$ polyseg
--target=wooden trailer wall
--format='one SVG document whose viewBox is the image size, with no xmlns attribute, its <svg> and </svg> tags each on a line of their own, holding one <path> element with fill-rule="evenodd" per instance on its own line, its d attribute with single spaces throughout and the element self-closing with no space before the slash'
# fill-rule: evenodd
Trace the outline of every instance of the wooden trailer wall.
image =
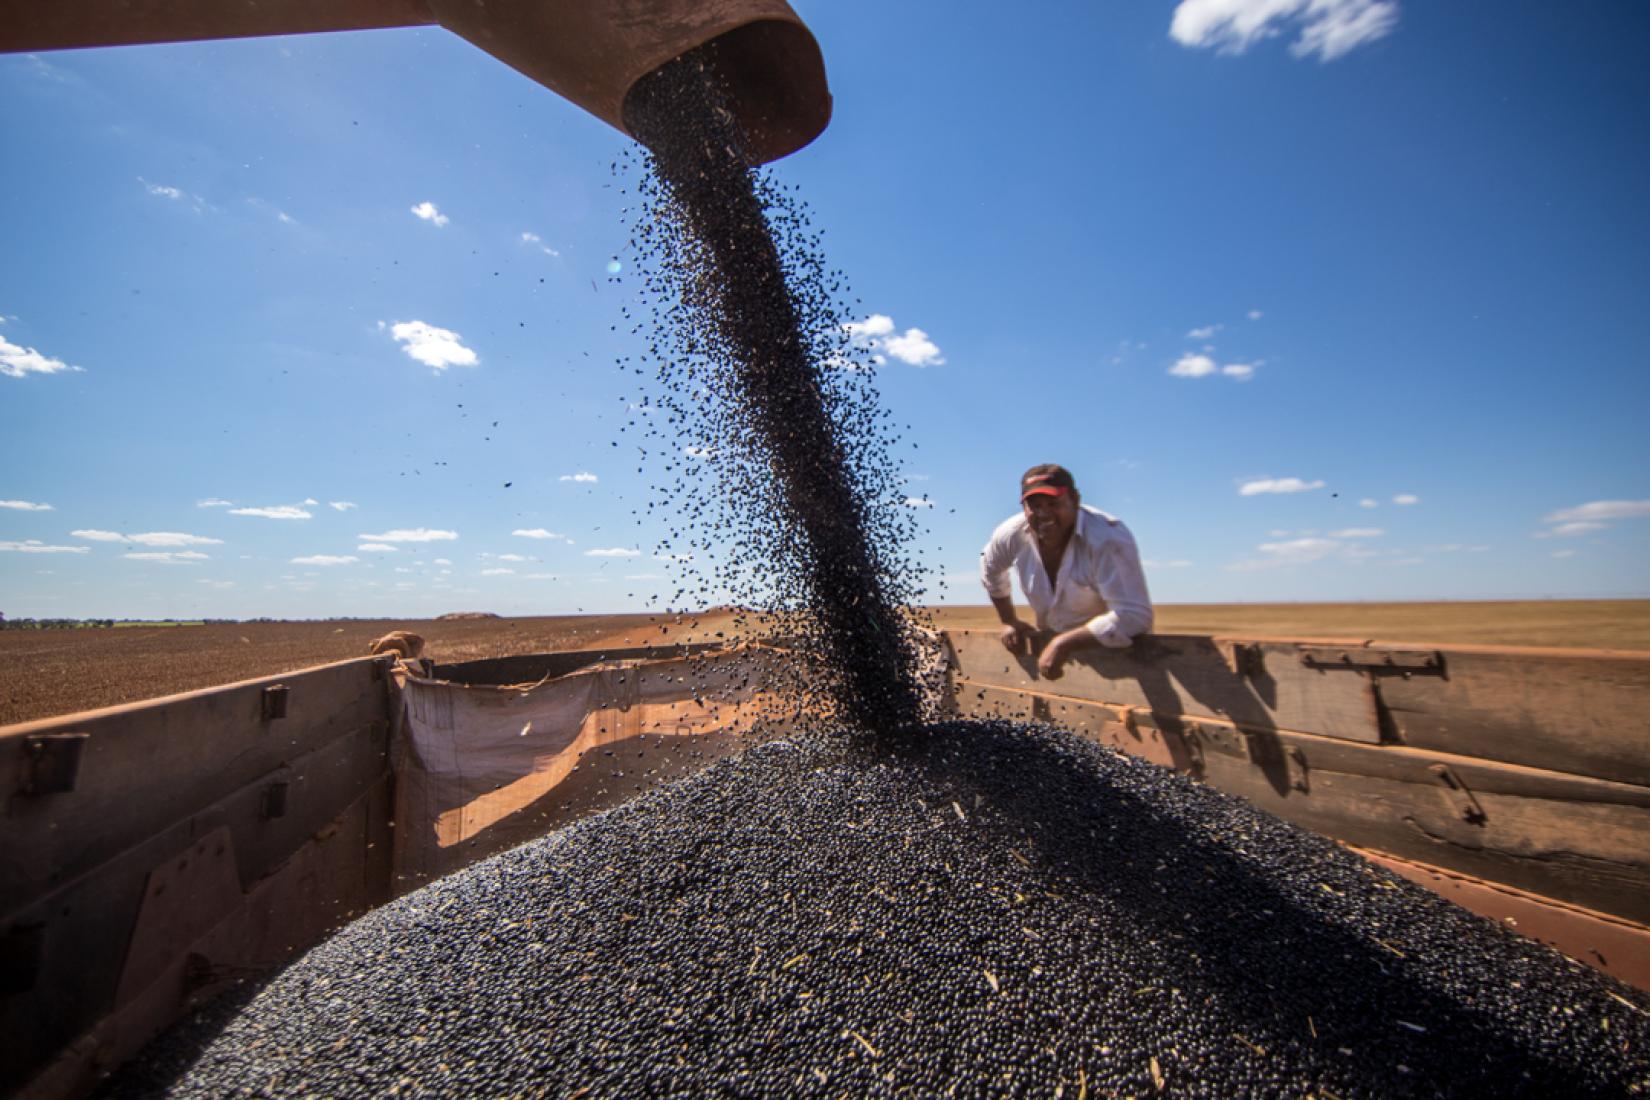
<svg viewBox="0 0 1650 1100">
<path fill-rule="evenodd" d="M 1038 677 L 1034 658 L 1007 653 L 994 631 L 948 631 L 954 704 L 963 716 L 1001 715 L 1048 721 L 1197 777 L 1295 823 L 1354 846 L 1419 882 L 1643 988 L 1650 988 L 1650 654 L 1542 649 L 1389 646 L 1304 639 L 1235 639 L 1153 634 L 1126 650 L 1090 650 L 1053 681 Z"/>
</svg>

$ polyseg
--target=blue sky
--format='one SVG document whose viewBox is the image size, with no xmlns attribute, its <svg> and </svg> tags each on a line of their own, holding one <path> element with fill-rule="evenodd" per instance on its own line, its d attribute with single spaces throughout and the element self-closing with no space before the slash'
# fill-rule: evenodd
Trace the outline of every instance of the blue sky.
<svg viewBox="0 0 1650 1100">
<path fill-rule="evenodd" d="M 921 551 L 952 602 L 984 602 L 972 574 L 984 538 L 1014 507 L 1017 474 L 1041 460 L 1067 464 L 1090 502 L 1122 517 L 1136 533 L 1159 602 L 1650 596 L 1650 87 L 1641 52 L 1650 12 L 1643 4 L 1417 4 L 1402 0 L 1170 0 L 1051 6 L 1016 22 L 1002 5 L 798 3 L 822 47 L 835 100 L 834 121 L 814 144 L 773 166 L 810 203 L 830 261 L 852 281 L 885 401 L 907 432 L 911 494 L 933 502 Z M 653 527 L 636 525 L 648 485 L 618 429 L 641 392 L 613 363 L 638 349 L 619 313 L 630 297 L 622 184 L 610 171 L 629 139 L 443 30 L 419 29 L 0 57 L 6 175 L 0 206 L 0 612 L 36 616 L 419 616 L 471 608 L 518 614 L 631 610 L 671 587 Z"/>
</svg>

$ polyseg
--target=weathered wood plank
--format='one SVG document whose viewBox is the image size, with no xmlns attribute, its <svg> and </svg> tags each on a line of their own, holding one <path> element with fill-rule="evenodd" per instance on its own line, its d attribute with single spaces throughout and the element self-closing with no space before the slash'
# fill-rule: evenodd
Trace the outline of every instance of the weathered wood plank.
<svg viewBox="0 0 1650 1100">
<path fill-rule="evenodd" d="M 8 727 L 0 733 L 0 895 L 10 903 L 29 897 L 43 885 L 71 881 L 135 843 L 222 799 L 224 795 L 357 729 L 389 721 L 385 659 L 367 658 L 143 703 Z M 33 734 L 80 731 L 87 734 L 74 791 L 39 796 L 18 793 L 25 767 L 24 745 Z M 286 686 L 286 717 L 264 719 L 264 687 Z"/>
<path fill-rule="evenodd" d="M 1403 744 L 1650 786 L 1650 654 L 1600 653 L 1578 655 L 1555 650 L 1526 652 L 1443 648 L 1446 678 L 1381 677 L 1378 688 L 1396 736 Z"/>
<path fill-rule="evenodd" d="M 1247 730 L 1222 720 L 1199 718 L 1158 722 L 1161 745 L 1148 758 L 1172 757 L 1175 766 L 1279 816 L 1328 836 L 1487 879 L 1641 923 L 1650 921 L 1650 788 L 1406 747 L 1370 745 L 1288 730 Z M 960 714 L 1050 720 L 1071 728 L 1101 730 L 1097 739 L 1132 752 L 1118 709 L 1081 700 L 1060 700 L 958 680 L 956 698 Z M 1435 769 L 1440 767 L 1473 794 L 1481 818 L 1464 818 L 1460 801 Z M 1136 729 L 1144 727 L 1146 715 L 1136 715 Z"/>
<path fill-rule="evenodd" d="M 1254 729 L 1287 728 L 1372 743 L 1381 737 L 1373 685 L 1365 673 L 1307 667 L 1300 659 L 1298 646 L 1289 642 L 1256 642 L 1242 667 L 1236 667 L 1230 642 L 1204 636 L 1147 634 L 1126 650 L 1089 649 L 1069 663 L 1060 679 L 1048 682 L 1037 674 L 1035 657 L 1009 654 L 992 631 L 947 631 L 957 675 L 982 684 L 1054 694 L 1147 709 L 1160 715 L 1186 715 L 1227 718 Z"/>
</svg>

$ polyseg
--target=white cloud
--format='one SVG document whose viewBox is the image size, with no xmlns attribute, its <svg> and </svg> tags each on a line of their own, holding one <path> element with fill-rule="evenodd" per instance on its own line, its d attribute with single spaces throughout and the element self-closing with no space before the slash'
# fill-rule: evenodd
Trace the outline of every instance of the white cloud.
<svg viewBox="0 0 1650 1100">
<path fill-rule="evenodd" d="M 653 554 L 654 560 L 665 562 L 687 562 L 693 560 L 693 554 Z"/>
<path fill-rule="evenodd" d="M 313 514 L 298 506 L 283 505 L 281 506 L 233 508 L 229 514 L 283 520 L 309 520 Z"/>
<path fill-rule="evenodd" d="M 593 473 L 586 471 L 581 471 L 573 474 L 561 475 L 558 480 L 562 482 L 589 483 L 598 483 L 599 477 Z"/>
<path fill-rule="evenodd" d="M 30 502 L 21 500 L 0 500 L 0 509 L 8 509 L 24 511 L 50 511 L 55 510 L 51 504 Z"/>
<path fill-rule="evenodd" d="M 328 506 L 336 511 L 342 512 L 358 508 L 356 503 L 348 501 L 331 501 Z"/>
<path fill-rule="evenodd" d="M 197 507 L 202 508 L 231 507 L 233 502 L 219 498 L 207 498 L 197 502 Z"/>
<path fill-rule="evenodd" d="M 30 373 L 49 374 L 64 372 L 82 372 L 83 368 L 66 363 L 62 360 L 46 356 L 35 349 L 22 347 L 0 336 L 0 375 L 18 378 Z"/>
<path fill-rule="evenodd" d="M 508 575 L 514 575 L 514 570 L 505 566 L 486 569 L 480 571 L 480 575 L 485 576 Z"/>
<path fill-rule="evenodd" d="M 1577 552 L 1573 549 L 1563 549 L 1552 552 L 1551 557 L 1558 559 L 1562 559 L 1574 556 Z"/>
<path fill-rule="evenodd" d="M 662 579 L 659 575 L 650 573 L 640 573 L 638 574 L 631 574 L 625 575 L 624 579 L 635 581 L 654 581 Z"/>
<path fill-rule="evenodd" d="M 534 539 L 572 541 L 562 534 L 550 531 L 544 528 L 535 528 L 533 529 L 517 529 L 511 532 L 513 536 Z"/>
<path fill-rule="evenodd" d="M 1233 570 L 1241 571 L 1309 564 L 1334 555 L 1343 548 L 1343 544 L 1335 540 L 1318 537 L 1301 537 L 1285 541 L 1262 543 L 1258 547 L 1265 558 L 1238 562 L 1228 567 Z"/>
<path fill-rule="evenodd" d="M 1400 10 L 1395 0 L 1181 0 L 1171 18 L 1170 37 L 1185 47 L 1214 49 L 1223 54 L 1242 54 L 1255 42 L 1283 34 L 1285 26 L 1298 26 L 1300 35 L 1290 46 L 1290 52 L 1297 57 L 1317 56 L 1322 61 L 1334 60 L 1363 44 L 1381 39 L 1395 28 Z"/>
<path fill-rule="evenodd" d="M 1358 503 L 1360 507 L 1367 509 L 1373 509 L 1379 507 L 1379 503 L 1376 499 L 1366 497 L 1361 499 Z"/>
<path fill-rule="evenodd" d="M 1362 539 L 1382 537 L 1385 533 L 1384 529 L 1369 527 L 1352 527 L 1330 532 L 1330 537 L 1344 539 Z"/>
<path fill-rule="evenodd" d="M 223 590 L 232 588 L 236 586 L 236 582 L 229 580 L 218 580 L 203 578 L 199 578 L 196 583 L 216 589 Z"/>
<path fill-rule="evenodd" d="M 456 532 L 421 527 L 414 529 L 395 529 L 377 534 L 362 533 L 357 536 L 360 540 L 371 542 L 392 543 L 448 541 L 455 540 L 459 537 Z"/>
<path fill-rule="evenodd" d="M 479 359 L 475 351 L 464 346 L 458 333 L 417 320 L 407 322 L 398 322 L 388 327 L 393 339 L 403 344 L 403 349 L 408 356 L 438 371 L 442 371 L 453 365 L 472 367 L 478 365 Z"/>
<path fill-rule="evenodd" d="M 1535 538 L 1570 537 L 1575 537 L 1608 529 L 1609 525 L 1601 522 L 1585 521 L 1575 521 L 1559 524 L 1549 529 L 1536 534 Z"/>
<path fill-rule="evenodd" d="M 561 253 L 557 250 L 549 246 L 543 244 L 542 239 L 535 233 L 525 231 L 520 234 L 520 240 L 523 245 L 531 245 L 536 247 L 543 253 L 552 257 L 560 257 Z"/>
<path fill-rule="evenodd" d="M 946 361 L 939 348 L 924 330 L 914 327 L 906 329 L 903 334 L 896 334 L 896 327 L 891 317 L 880 314 L 872 314 L 863 321 L 845 323 L 842 327 L 854 348 L 863 352 L 877 353 L 882 352 L 906 364 L 921 367 L 944 365 Z M 870 354 L 872 364 L 879 364 L 884 361 L 881 354 Z M 844 360 L 837 366 L 849 366 Z"/>
<path fill-rule="evenodd" d="M 215 538 L 200 536 L 177 532 L 151 532 L 125 536 L 128 541 L 147 546 L 160 547 L 171 547 L 205 545 L 221 545 L 223 540 Z"/>
<path fill-rule="evenodd" d="M 903 335 L 886 337 L 883 341 L 883 347 L 888 355 L 909 365 L 920 367 L 944 365 L 945 361 L 938 347 L 922 329 L 912 327 L 906 330 Z"/>
<path fill-rule="evenodd" d="M 1254 479 L 1244 482 L 1239 489 L 1240 495 L 1247 496 L 1262 494 L 1284 494 L 1315 490 L 1323 487 L 1325 483 L 1321 479 L 1308 482 L 1298 478 L 1290 477 L 1277 479 L 1269 478 Z"/>
<path fill-rule="evenodd" d="M 1420 498 L 1417 495 L 1405 493 L 1395 495 L 1392 499 L 1392 503 L 1402 506 L 1409 506 L 1419 503 Z"/>
<path fill-rule="evenodd" d="M 1224 324 L 1212 324 L 1194 328 L 1188 331 L 1186 335 L 1188 339 L 1206 341 L 1212 339 L 1214 335 L 1224 328 Z"/>
<path fill-rule="evenodd" d="M 1216 373 L 1217 367 L 1213 360 L 1206 355 L 1185 353 L 1167 372 L 1174 376 L 1192 378 L 1203 377 Z"/>
<path fill-rule="evenodd" d="M 1544 518 L 1543 523 L 1592 522 L 1650 517 L 1650 500 L 1600 500 L 1553 512 Z"/>
<path fill-rule="evenodd" d="M 1166 569 L 1190 567 L 1193 563 L 1189 560 L 1181 559 L 1169 560 L 1143 559 L 1143 565 L 1149 569 Z"/>
<path fill-rule="evenodd" d="M 507 562 L 519 563 L 528 561 L 529 559 L 522 555 L 511 553 L 497 555 L 497 560 Z"/>
<path fill-rule="evenodd" d="M 522 579 L 545 580 L 554 580 L 558 579 L 557 575 L 549 573 L 531 573 L 522 575 Z"/>
<path fill-rule="evenodd" d="M 351 564 L 358 562 L 358 558 L 350 555 L 342 556 L 334 555 L 318 554 L 290 559 L 290 564 L 321 566 L 333 566 Z"/>
<path fill-rule="evenodd" d="M 1247 318 L 1252 321 L 1257 321 L 1264 316 L 1263 312 L 1257 309 L 1251 309 L 1246 314 Z"/>
<path fill-rule="evenodd" d="M 154 547 L 176 547 L 202 545 L 221 545 L 224 540 L 176 532 L 152 532 L 127 535 L 122 533 L 95 529 L 82 529 L 70 532 L 73 537 L 94 541 L 111 542 L 125 542 Z"/>
<path fill-rule="evenodd" d="M 301 502 L 300 502 L 302 506 L 311 507 L 318 506 L 319 502 L 313 498 L 307 498 Z"/>
<path fill-rule="evenodd" d="M 934 504 L 931 500 L 915 497 L 906 497 L 903 502 L 905 506 L 913 508 L 933 508 Z"/>
<path fill-rule="evenodd" d="M 440 212 L 434 203 L 429 201 L 423 201 L 411 207 L 410 211 L 419 218 L 432 223 L 438 227 L 443 227 L 448 224 L 449 218 Z"/>
<path fill-rule="evenodd" d="M 453 563 L 448 559 L 442 558 L 434 559 L 433 564 L 443 566 L 451 566 Z"/>
<path fill-rule="evenodd" d="M 80 554 L 89 553 L 89 548 L 82 546 L 68 546 L 48 545 L 36 540 L 19 541 L 0 541 L 0 552 L 11 552 L 33 554 L 52 554 L 65 553 Z"/>
<path fill-rule="evenodd" d="M 710 458 L 714 457 L 716 453 L 714 449 L 708 447 L 693 445 L 683 447 L 683 454 L 691 458 L 702 459 Z"/>
<path fill-rule="evenodd" d="M 196 551 L 148 551 L 144 552 L 130 552 L 123 555 L 127 559 L 153 562 L 165 564 L 188 564 L 208 559 L 209 555 Z"/>
<path fill-rule="evenodd" d="M 639 550 L 624 548 L 598 548 L 585 551 L 585 556 L 611 558 L 632 558 L 641 556 Z"/>
<path fill-rule="evenodd" d="M 848 322 L 843 325 L 844 330 L 854 339 L 872 340 L 892 334 L 895 327 L 891 317 L 879 314 L 873 314 L 864 321 L 858 322 Z"/>
<path fill-rule="evenodd" d="M 184 198 L 184 192 L 175 187 L 150 183 L 142 181 L 140 176 L 140 182 L 143 182 L 148 193 L 153 196 L 165 198 L 176 201 Z"/>
<path fill-rule="evenodd" d="M 376 553 L 393 552 L 398 552 L 398 547 L 386 543 L 378 542 L 363 542 L 356 547 L 359 552 L 372 552 Z"/>
<path fill-rule="evenodd" d="M 1246 382 L 1252 379 L 1255 371 L 1255 366 L 1251 364 L 1229 364 L 1221 367 L 1221 373 L 1237 381 Z"/>
</svg>

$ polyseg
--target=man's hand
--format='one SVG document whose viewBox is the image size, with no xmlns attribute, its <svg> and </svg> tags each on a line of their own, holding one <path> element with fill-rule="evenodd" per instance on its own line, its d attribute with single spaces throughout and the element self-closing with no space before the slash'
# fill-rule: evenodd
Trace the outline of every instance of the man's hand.
<svg viewBox="0 0 1650 1100">
<path fill-rule="evenodd" d="M 1036 633 L 1035 628 L 1016 618 L 1014 621 L 1003 626 L 1000 636 L 1003 645 L 1012 653 L 1018 654 L 1026 651 Z"/>
<path fill-rule="evenodd" d="M 1098 644 L 1093 635 L 1083 626 L 1054 636 L 1044 649 L 1038 661 L 1039 675 L 1049 680 L 1059 679 L 1063 672 L 1063 665 L 1075 652 Z"/>
</svg>

